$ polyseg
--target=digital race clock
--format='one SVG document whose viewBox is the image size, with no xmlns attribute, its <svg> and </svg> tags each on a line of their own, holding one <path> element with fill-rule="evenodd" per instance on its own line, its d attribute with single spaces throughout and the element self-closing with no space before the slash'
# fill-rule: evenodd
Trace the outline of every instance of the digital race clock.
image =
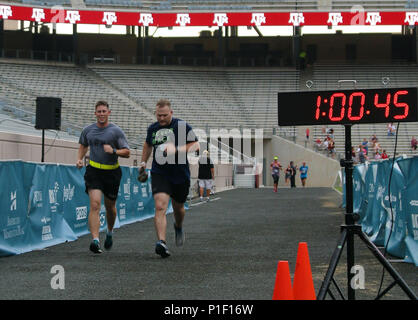
<svg viewBox="0 0 418 320">
<path fill-rule="evenodd" d="M 279 126 L 338 124 L 380 123 L 401 122 L 411 122 L 418 121 L 417 100 L 417 88 L 381 88 L 379 89 L 366 89 L 344 90 L 321 91 L 289 92 L 278 93 L 278 122 Z"/>
</svg>

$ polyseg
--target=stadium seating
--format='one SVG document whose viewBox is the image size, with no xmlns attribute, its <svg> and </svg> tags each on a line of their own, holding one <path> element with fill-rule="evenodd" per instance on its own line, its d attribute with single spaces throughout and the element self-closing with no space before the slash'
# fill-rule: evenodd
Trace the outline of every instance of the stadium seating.
<svg viewBox="0 0 418 320">
<path fill-rule="evenodd" d="M 296 90 L 299 82 L 299 72 L 293 69 L 255 69 L 215 69 L 154 67 L 148 68 L 144 67 L 98 66 L 89 66 L 92 70 L 138 102 L 146 109 L 152 111 L 158 99 L 166 97 L 172 101 L 177 116 L 189 122 L 192 126 L 204 129 L 211 128 L 264 128 L 271 133 L 277 122 L 277 90 Z"/>
<path fill-rule="evenodd" d="M 358 88 L 374 88 L 395 87 L 399 86 L 410 87 L 418 86 L 418 66 L 414 65 L 378 65 L 324 64 L 318 64 L 313 67 L 313 75 L 312 79 L 314 83 L 312 89 L 323 90 L 341 88 L 352 89 L 354 85 Z M 387 124 L 365 124 L 352 126 L 352 144 L 356 147 L 362 142 L 364 138 L 370 139 L 373 134 L 377 135 L 381 147 L 391 154 L 394 149 L 395 137 L 387 135 Z M 418 127 L 416 123 L 401 123 L 399 128 L 398 137 L 397 153 L 402 154 L 411 154 L 410 141 L 412 136 L 418 136 Z M 344 128 L 340 126 L 333 127 L 337 153 L 344 154 Z M 313 133 L 313 140 L 318 138 L 322 140 L 325 136 L 322 127 L 316 127 Z M 349 82 L 339 83 L 338 80 L 356 80 L 356 84 Z"/>
<path fill-rule="evenodd" d="M 358 8 L 362 7 L 365 10 L 375 10 L 390 9 L 394 10 L 399 9 L 406 9 L 408 2 L 407 0 L 402 0 L 398 1 L 394 0 L 349 0 L 351 1 L 343 0 L 332 0 L 332 10 L 348 10 L 356 6 Z"/>
<path fill-rule="evenodd" d="M 70 6 L 71 4 L 71 0 L 22 0 L 21 2 L 24 4 L 28 5 L 45 6 L 51 7 L 54 6 L 58 5 L 65 6 Z"/>
<path fill-rule="evenodd" d="M 169 98 L 173 105 L 176 117 L 184 119 L 194 127 L 204 130 L 209 134 L 210 129 L 228 129 L 263 128 L 264 137 L 275 134 L 293 139 L 298 132 L 294 127 L 277 127 L 277 92 L 303 89 L 306 76 L 302 77 L 298 70 L 289 68 L 207 68 L 180 66 L 110 65 L 92 64 L 85 68 L 63 63 L 48 64 L 50 63 L 2 59 L 0 63 L 0 89 L 3 93 L 0 101 L 2 113 L 19 116 L 19 110 L 29 111 L 29 115 L 20 115 L 20 118 L 27 117 L 32 121 L 30 114 L 35 112 L 35 100 L 37 96 L 52 96 L 61 97 L 63 102 L 62 116 L 63 122 L 72 125 L 71 129 L 62 128 L 78 136 L 82 127 L 94 121 L 93 106 L 97 100 L 103 99 L 109 102 L 113 111 L 111 120 L 125 129 L 131 144 L 140 147 L 145 139 L 146 127 L 155 120 L 153 113 L 156 101 L 162 98 Z M 312 67 L 312 72 L 309 76 L 313 83 L 312 89 L 322 90 L 340 88 L 353 88 L 353 83 L 338 83 L 338 80 L 357 80 L 357 87 L 368 88 L 407 86 L 418 86 L 418 65 L 381 65 L 317 64 Z M 352 144 L 357 147 L 362 140 L 376 134 L 381 145 L 389 154 L 393 153 L 395 138 L 387 135 L 387 124 L 375 124 L 373 125 L 355 125 L 352 130 Z M 418 137 L 418 127 L 416 123 L 403 123 L 399 125 L 397 154 L 411 154 L 410 141 L 412 136 Z M 333 127 L 337 153 L 336 158 L 344 153 L 344 128 L 340 126 Z M 325 138 L 324 127 L 318 126 L 311 129 L 311 141 Z"/>
<path fill-rule="evenodd" d="M 72 65 L 60 64 L 52 65 L 45 63 L 6 63 L 2 61 L 0 65 L 2 73 L 0 77 L 0 86 L 9 102 L 14 101 L 16 107 L 33 112 L 35 111 L 35 100 L 37 96 L 50 96 L 62 98 L 62 119 L 69 123 L 82 127 L 94 121 L 94 108 L 95 102 L 101 99 L 108 101 L 111 107 L 115 110 L 112 114 L 112 121 L 123 127 L 133 146 L 142 144 L 147 124 L 153 121 L 153 117 L 111 86 L 86 70 Z"/>
</svg>

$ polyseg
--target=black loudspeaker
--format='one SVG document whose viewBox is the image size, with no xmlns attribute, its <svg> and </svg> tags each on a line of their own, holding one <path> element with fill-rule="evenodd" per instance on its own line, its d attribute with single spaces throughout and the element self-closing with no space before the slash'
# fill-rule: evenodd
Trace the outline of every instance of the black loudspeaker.
<svg viewBox="0 0 418 320">
<path fill-rule="evenodd" d="M 35 129 L 47 129 L 60 130 L 61 124 L 61 105 L 62 101 L 61 98 L 49 97 L 36 97 L 36 118 Z"/>
</svg>

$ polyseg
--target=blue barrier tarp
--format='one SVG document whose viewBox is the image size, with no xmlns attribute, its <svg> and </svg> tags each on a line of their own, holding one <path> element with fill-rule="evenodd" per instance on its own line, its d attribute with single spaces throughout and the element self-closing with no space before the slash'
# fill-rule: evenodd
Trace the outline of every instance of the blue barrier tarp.
<svg viewBox="0 0 418 320">
<path fill-rule="evenodd" d="M 63 201 L 63 192 L 64 182 L 61 175 L 62 167 L 57 165 L 47 164 L 39 164 L 35 167 L 30 194 L 29 203 L 31 204 L 28 210 L 28 225 L 27 232 L 25 236 L 25 242 L 31 245 L 31 249 L 40 249 L 67 241 L 72 241 L 78 238 L 71 229 L 64 218 Z"/>
<path fill-rule="evenodd" d="M 402 194 L 402 203 L 403 221 L 405 232 L 404 238 L 405 250 L 405 262 L 411 262 L 418 266 L 418 156 L 411 159 L 405 159 L 398 161 L 399 167 L 404 176 L 406 184 Z"/>
<path fill-rule="evenodd" d="M 69 226 L 78 237 L 89 233 L 88 224 L 89 198 L 85 191 L 84 179 L 83 178 L 85 172 L 85 168 L 78 169 L 73 166 L 61 166 L 61 174 L 63 182 L 63 207 L 64 217 Z"/>
<path fill-rule="evenodd" d="M 359 223 L 362 225 L 362 229 L 376 245 L 387 246 L 387 253 L 413 263 L 418 267 L 418 157 L 405 159 L 397 158 L 394 163 L 390 161 L 375 162 L 355 166 L 353 173 L 353 211 L 359 213 L 360 217 Z M 342 197 L 345 205 L 345 191 Z M 390 181 L 390 196 L 389 193 L 389 179 Z"/>
<path fill-rule="evenodd" d="M 30 163 L 21 161 L 0 161 L 0 180 L 3 186 L 0 190 L 0 200 L 3 205 L 0 217 L 0 256 L 5 256 L 18 254 L 68 241 L 76 240 L 80 236 L 89 233 L 88 216 L 90 207 L 89 198 L 85 191 L 84 178 L 85 168 L 78 169 L 74 166 L 63 165 Z M 114 228 L 118 228 L 122 225 L 154 217 L 155 209 L 151 187 L 151 177 L 146 183 L 141 183 L 137 180 L 138 174 L 138 168 L 121 166 L 122 176 L 117 203 L 117 217 Z M 106 230 L 106 213 L 103 199 L 100 214 L 100 231 Z M 171 203 L 166 213 L 172 212 Z"/>
<path fill-rule="evenodd" d="M 0 190 L 0 202 L 2 206 L 0 217 L 0 228 L 1 232 L 0 239 L 0 256 L 12 255 L 22 253 L 30 250 L 30 244 L 25 241 L 25 237 L 28 231 L 27 213 L 30 183 L 26 182 L 32 180 L 32 176 L 36 167 L 28 165 L 25 169 L 23 161 L 15 161 L 13 162 L 0 162 L 0 180 L 2 183 Z"/>
</svg>

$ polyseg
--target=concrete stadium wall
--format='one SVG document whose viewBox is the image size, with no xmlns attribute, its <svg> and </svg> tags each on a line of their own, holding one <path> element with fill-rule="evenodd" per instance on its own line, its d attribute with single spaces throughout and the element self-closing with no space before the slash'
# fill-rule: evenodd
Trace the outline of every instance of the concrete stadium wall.
<svg viewBox="0 0 418 320">
<path fill-rule="evenodd" d="M 283 167 L 283 170 L 280 175 L 279 186 L 285 186 L 285 179 L 284 170 L 292 160 L 299 168 L 304 160 L 309 168 L 306 186 L 309 187 L 332 187 L 340 169 L 340 165 L 338 161 L 327 157 L 277 136 L 273 136 L 272 139 L 266 140 L 264 142 L 264 156 L 266 160 L 266 186 L 273 186 L 273 180 L 271 176 L 270 164 L 275 156 L 279 156 L 279 161 Z M 296 177 L 296 186 L 299 187 L 301 186 L 299 170 Z"/>
</svg>

